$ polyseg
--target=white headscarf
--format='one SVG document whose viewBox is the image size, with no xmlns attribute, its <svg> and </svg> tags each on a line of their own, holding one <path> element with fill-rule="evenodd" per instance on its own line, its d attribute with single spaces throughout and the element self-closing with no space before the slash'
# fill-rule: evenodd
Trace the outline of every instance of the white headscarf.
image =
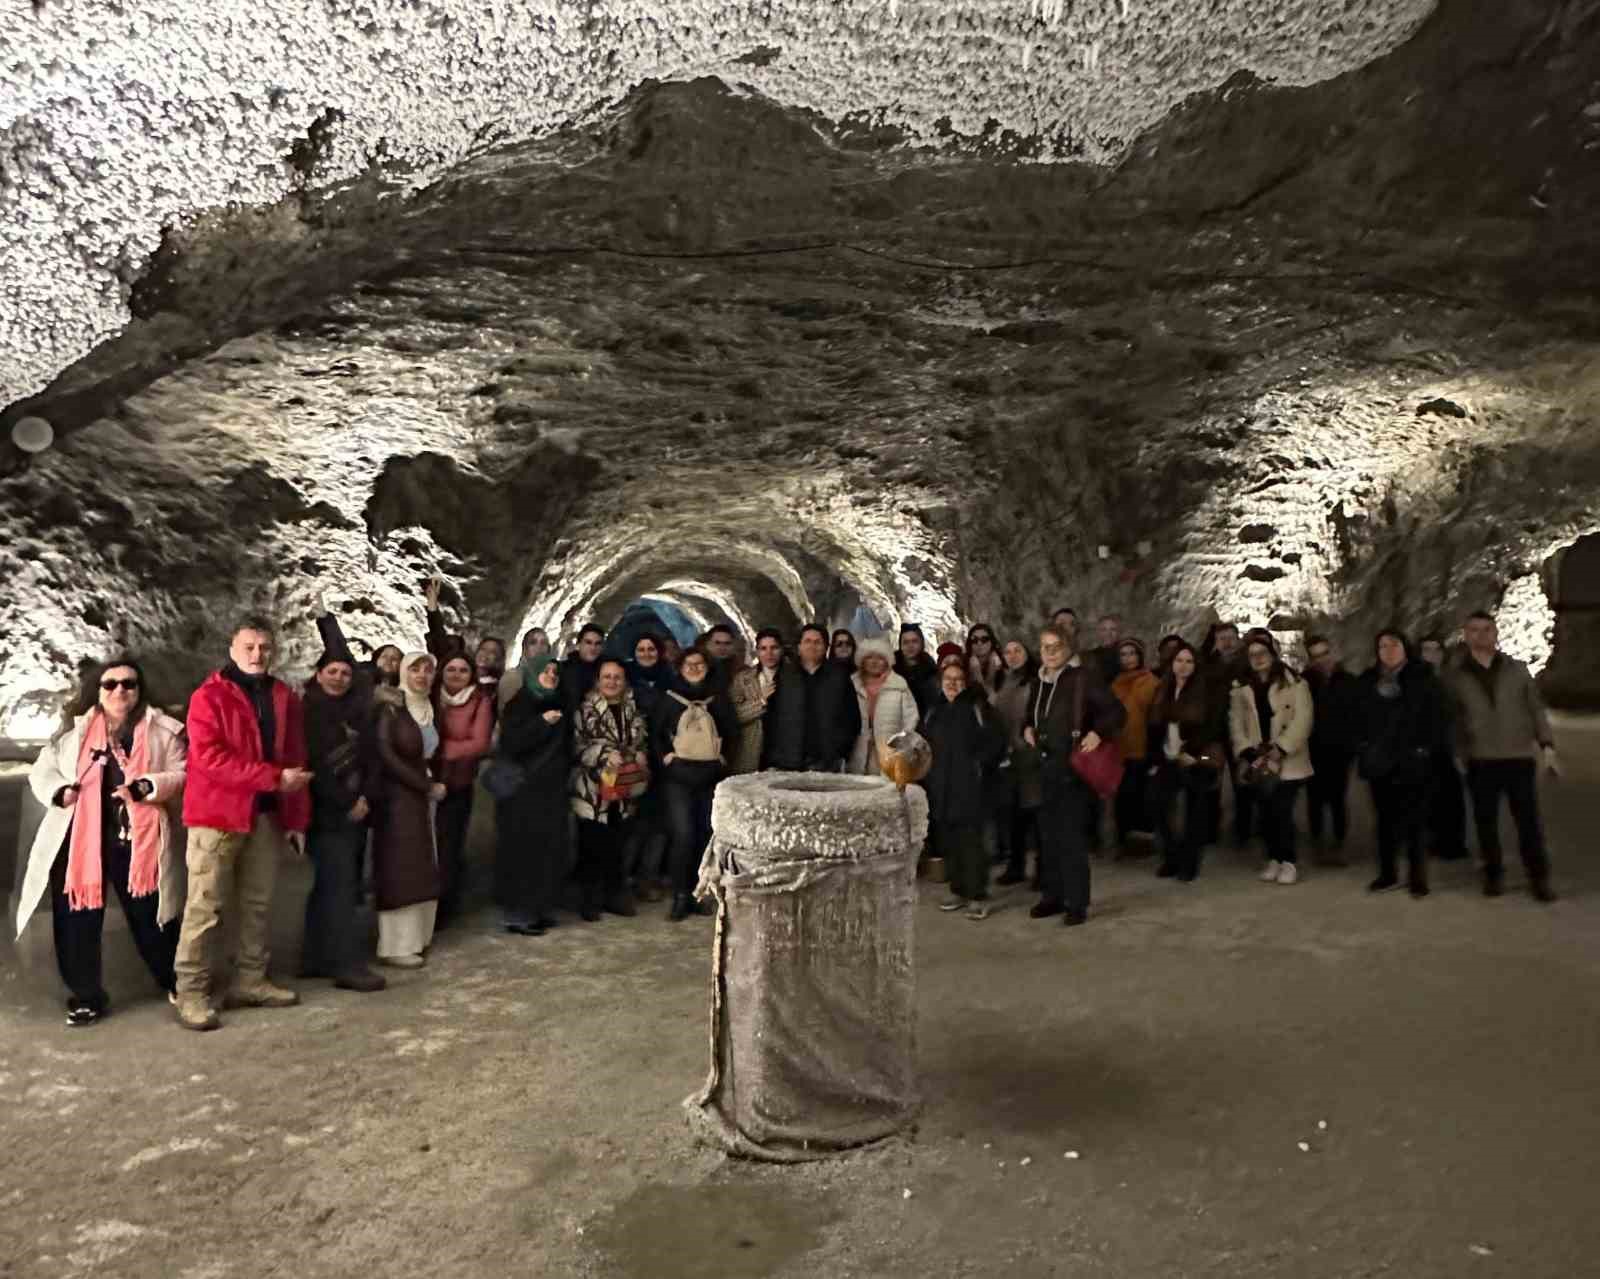
<svg viewBox="0 0 1600 1279">
<path fill-rule="evenodd" d="M 431 654 L 419 650 L 405 655 L 400 665 L 399 674 L 400 686 L 408 712 L 420 727 L 427 727 L 434 722 L 434 710 L 431 696 L 427 694 L 417 694 L 410 688 L 408 678 L 411 668 L 419 662 L 434 660 Z"/>
</svg>

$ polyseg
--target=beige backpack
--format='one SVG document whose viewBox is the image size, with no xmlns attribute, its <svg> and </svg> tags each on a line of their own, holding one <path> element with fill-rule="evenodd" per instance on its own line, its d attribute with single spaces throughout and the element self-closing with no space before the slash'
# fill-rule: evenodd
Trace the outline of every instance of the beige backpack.
<svg viewBox="0 0 1600 1279">
<path fill-rule="evenodd" d="M 673 737 L 673 755 L 678 759 L 695 762 L 718 762 L 722 755 L 722 745 L 715 721 L 710 712 L 706 701 L 692 701 L 673 691 L 668 694 L 683 706 Z"/>
</svg>

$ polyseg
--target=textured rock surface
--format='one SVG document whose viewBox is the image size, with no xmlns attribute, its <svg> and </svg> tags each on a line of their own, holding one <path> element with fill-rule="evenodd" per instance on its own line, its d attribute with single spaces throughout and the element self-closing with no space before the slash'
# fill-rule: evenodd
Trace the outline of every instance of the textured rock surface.
<svg viewBox="0 0 1600 1279">
<path fill-rule="evenodd" d="M 991 22 L 1048 25 L 1052 6 L 982 6 L 969 31 L 906 37 L 967 10 L 900 3 L 902 62 L 859 32 L 892 16 L 883 5 L 849 23 L 772 5 L 812 42 L 767 41 L 788 55 L 726 71 L 771 96 L 709 80 L 642 86 L 614 108 L 588 110 L 658 64 L 636 59 L 575 97 L 555 91 L 477 140 L 406 152 L 431 183 L 402 193 L 382 165 L 354 182 L 352 113 L 313 136 L 317 160 L 276 203 L 215 207 L 132 253 L 127 298 L 136 320 L 0 419 L 38 411 L 64 433 L 58 447 L 1 485 L 0 716 L 116 637 L 156 651 L 178 680 L 213 652 L 232 609 L 262 604 L 290 624 L 291 660 L 306 661 L 319 594 L 367 641 L 419 634 L 421 578 L 440 571 L 448 605 L 468 626 L 508 632 L 525 620 L 566 628 L 652 592 L 705 620 L 845 619 L 860 604 L 946 632 L 979 615 L 1009 629 L 1060 603 L 1123 611 L 1143 634 L 1225 612 L 1289 632 L 1342 615 L 1352 636 L 1395 616 L 1416 627 L 1509 596 L 1512 642 L 1540 656 L 1549 619 L 1537 575 L 1547 556 L 1599 524 L 1596 209 L 1600 26 L 1595 5 L 1456 0 L 1394 52 L 1328 82 L 1288 89 L 1239 74 L 1131 137 L 1183 93 L 1251 66 L 1303 79 L 1357 62 L 1405 35 L 1421 10 L 1389 5 L 1219 5 L 1205 23 L 1166 26 L 1173 52 L 1165 74 L 1098 96 L 1038 60 L 960 59 Z M 4 241 L 50 272 L 3 273 L 34 291 L 0 307 L 10 333 L 55 334 L 12 388 L 27 391 L 121 321 L 77 305 L 75 277 L 42 244 Z M 179 205 L 273 199 L 289 188 L 278 170 L 261 188 L 184 186 Z M 907 146 L 943 115 L 968 136 L 978 115 L 1000 122 L 983 145 Z M 1313 66 L 1303 24 L 1350 11 L 1355 26 Z M 1278 15 L 1299 61 L 1265 66 L 1266 35 Z M 1105 163 L 1019 164 L 1061 141 Z M 368 118 L 411 119 L 374 89 Z M 1169 11 L 1134 2 L 1126 32 Z M 27 128 L 10 126 L 7 180 Z M 457 115 L 489 111 L 483 85 Z M 157 209 L 135 184 L 128 208 Z M 688 51 L 666 71 L 703 69 Z"/>
</svg>

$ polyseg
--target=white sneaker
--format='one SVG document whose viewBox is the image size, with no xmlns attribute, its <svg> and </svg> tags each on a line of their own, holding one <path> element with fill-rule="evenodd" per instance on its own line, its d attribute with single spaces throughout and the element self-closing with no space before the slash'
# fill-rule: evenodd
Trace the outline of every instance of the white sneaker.
<svg viewBox="0 0 1600 1279">
<path fill-rule="evenodd" d="M 1268 860 L 1260 874 L 1261 881 L 1271 883 L 1278 882 L 1281 863 L 1275 860 Z"/>
<path fill-rule="evenodd" d="M 1281 885 L 1294 885 L 1298 878 L 1296 863 L 1282 862 L 1279 866 L 1276 882 Z"/>
</svg>

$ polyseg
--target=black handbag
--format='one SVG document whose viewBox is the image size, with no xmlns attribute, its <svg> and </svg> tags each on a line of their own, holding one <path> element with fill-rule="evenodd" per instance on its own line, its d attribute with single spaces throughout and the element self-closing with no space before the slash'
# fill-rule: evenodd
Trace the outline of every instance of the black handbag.
<svg viewBox="0 0 1600 1279">
<path fill-rule="evenodd" d="M 489 759 L 480 771 L 479 778 L 487 792 L 497 801 L 504 801 L 514 797 L 528 782 L 527 774 L 521 765 L 501 755 L 495 755 Z"/>
</svg>

